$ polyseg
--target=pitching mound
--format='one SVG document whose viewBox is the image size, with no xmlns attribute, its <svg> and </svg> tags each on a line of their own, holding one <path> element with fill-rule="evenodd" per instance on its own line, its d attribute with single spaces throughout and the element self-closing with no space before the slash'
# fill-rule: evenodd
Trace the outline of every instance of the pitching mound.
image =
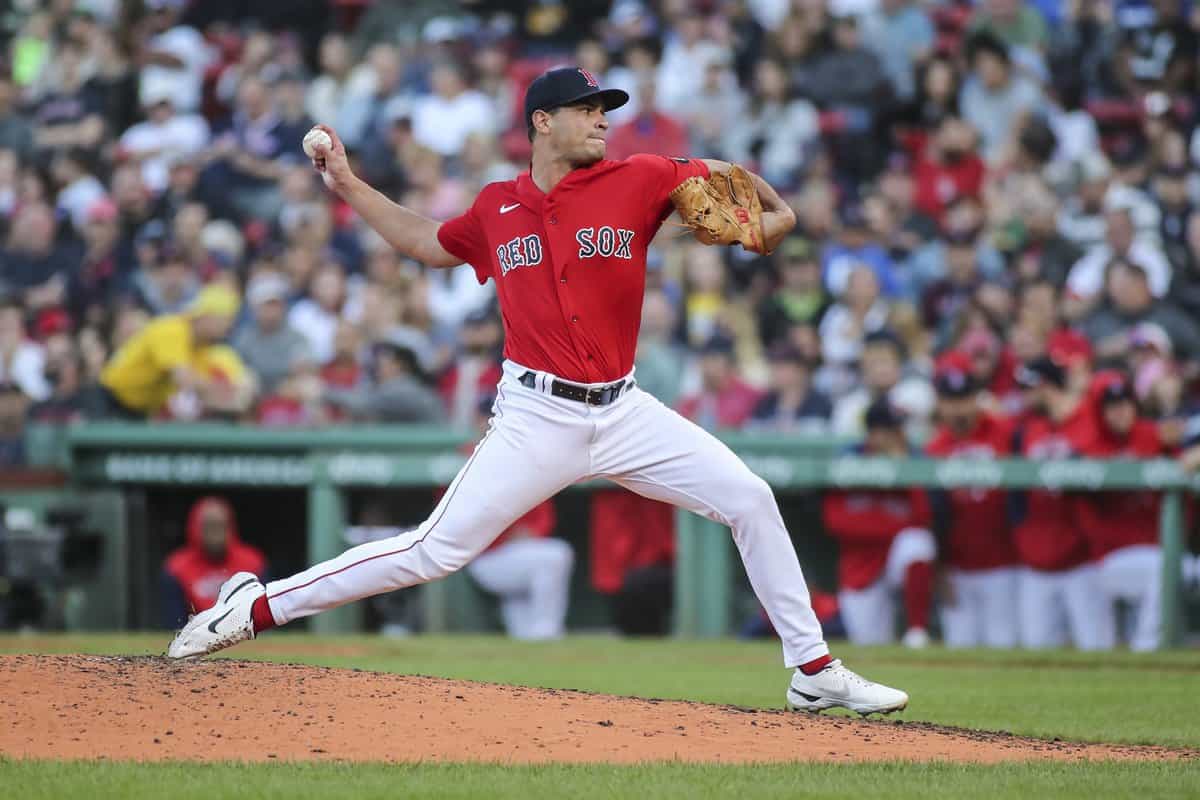
<svg viewBox="0 0 1200 800">
<path fill-rule="evenodd" d="M 1051 742 L 921 724 L 861 720 L 670 701 L 649 700 L 378 673 L 227 660 L 178 664 L 159 657 L 0 656 L 0 754 L 14 757 L 143 760 L 345 760 L 349 761 L 630 762 L 665 760 L 724 763 L 811 760 L 838 761 L 895 759 L 985 762 L 1038 759 L 1173 759 L 1197 754 L 1161 748 Z"/>
</svg>

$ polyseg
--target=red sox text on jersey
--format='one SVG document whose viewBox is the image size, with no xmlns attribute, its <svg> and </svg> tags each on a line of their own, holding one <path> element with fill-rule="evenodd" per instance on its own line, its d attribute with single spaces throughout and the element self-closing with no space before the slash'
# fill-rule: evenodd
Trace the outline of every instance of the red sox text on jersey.
<svg viewBox="0 0 1200 800">
<path fill-rule="evenodd" d="M 472 265 L 480 282 L 495 280 L 506 335 L 505 357 L 524 366 L 582 384 L 618 381 L 632 370 L 645 283 L 645 255 L 650 242 L 672 209 L 668 194 L 688 176 L 708 176 L 703 161 L 640 155 L 621 161 L 604 161 L 572 171 L 547 193 L 541 191 L 527 171 L 512 181 L 488 184 L 466 213 L 441 225 L 437 235 L 444 249 Z"/>
</svg>

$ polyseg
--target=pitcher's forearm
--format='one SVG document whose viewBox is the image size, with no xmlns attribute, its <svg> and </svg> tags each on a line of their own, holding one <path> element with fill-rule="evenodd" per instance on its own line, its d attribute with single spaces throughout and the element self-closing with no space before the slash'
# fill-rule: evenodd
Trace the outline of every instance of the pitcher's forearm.
<svg viewBox="0 0 1200 800">
<path fill-rule="evenodd" d="M 355 177 L 348 188 L 340 194 L 367 224 L 382 236 L 391 246 L 404 255 L 433 267 L 448 267 L 458 265 L 461 261 L 445 251 L 437 241 L 437 231 L 441 223 L 417 213 L 394 202 L 362 180 Z"/>
</svg>

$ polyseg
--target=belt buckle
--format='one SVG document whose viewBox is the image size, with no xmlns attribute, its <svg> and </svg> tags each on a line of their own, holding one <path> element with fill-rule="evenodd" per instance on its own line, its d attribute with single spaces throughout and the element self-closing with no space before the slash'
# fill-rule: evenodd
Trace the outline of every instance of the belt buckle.
<svg viewBox="0 0 1200 800">
<path fill-rule="evenodd" d="M 605 389 L 588 389 L 585 393 L 584 402 L 589 405 L 601 405 L 603 400 L 603 396 Z"/>
</svg>

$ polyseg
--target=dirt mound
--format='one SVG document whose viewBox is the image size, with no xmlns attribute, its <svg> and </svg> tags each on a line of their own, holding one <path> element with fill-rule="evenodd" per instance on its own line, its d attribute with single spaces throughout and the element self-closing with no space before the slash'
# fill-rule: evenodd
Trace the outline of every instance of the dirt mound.
<svg viewBox="0 0 1200 800">
<path fill-rule="evenodd" d="M 345 760 L 349 761 L 632 762 L 656 760 L 726 763 L 810 760 L 839 761 L 895 759 L 989 762 L 1036 759 L 1163 759 L 1196 757 L 1196 753 L 1168 749 L 1051 742 L 919 724 L 826 717 L 683 702 L 649 700 L 378 673 L 228 660 L 176 664 L 159 657 L 0 656 L 0 754 L 14 757 L 99 758 L 135 760 Z"/>
</svg>

